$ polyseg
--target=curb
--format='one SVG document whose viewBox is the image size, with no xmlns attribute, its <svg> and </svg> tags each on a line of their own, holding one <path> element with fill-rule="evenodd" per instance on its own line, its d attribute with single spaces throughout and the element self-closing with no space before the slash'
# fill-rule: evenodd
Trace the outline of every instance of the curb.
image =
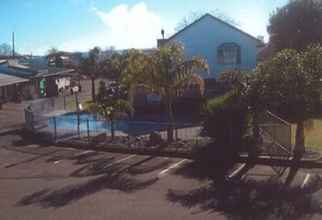
<svg viewBox="0 0 322 220">
<path fill-rule="evenodd" d="M 1 129 L 0 132 L 0 136 L 6 135 L 11 133 L 20 131 L 25 127 L 23 126 L 18 126 L 13 128 Z"/>
</svg>

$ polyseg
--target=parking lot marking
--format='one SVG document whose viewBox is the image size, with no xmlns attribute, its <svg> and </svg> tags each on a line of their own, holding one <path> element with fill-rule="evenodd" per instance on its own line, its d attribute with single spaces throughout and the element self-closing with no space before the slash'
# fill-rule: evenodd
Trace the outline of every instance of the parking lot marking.
<svg viewBox="0 0 322 220">
<path fill-rule="evenodd" d="M 180 165 L 181 165 L 187 161 L 188 161 L 188 159 L 184 159 L 172 165 L 166 169 L 162 170 L 158 175 L 158 178 L 160 178 L 164 176 L 170 171 L 173 169 L 180 167 Z"/>
<path fill-rule="evenodd" d="M 110 165 L 117 164 L 132 158 L 138 155 L 131 155 L 129 156 L 128 156 L 119 160 L 116 161 L 110 164 Z"/>
<path fill-rule="evenodd" d="M 230 179 L 238 175 L 240 171 L 246 167 L 246 164 L 242 164 L 234 170 L 228 177 Z"/>
<path fill-rule="evenodd" d="M 305 178 L 301 186 L 301 188 L 304 188 L 308 181 L 310 177 L 310 176 L 309 172 L 308 174 L 306 174 Z"/>
<path fill-rule="evenodd" d="M 44 157 L 46 157 L 59 151 L 60 150 L 56 150 L 48 153 L 40 154 L 31 158 L 21 161 L 14 163 L 8 164 L 4 167 L 6 168 L 9 168 L 23 164 L 30 162 L 32 162 L 36 160 L 40 159 Z"/>
</svg>

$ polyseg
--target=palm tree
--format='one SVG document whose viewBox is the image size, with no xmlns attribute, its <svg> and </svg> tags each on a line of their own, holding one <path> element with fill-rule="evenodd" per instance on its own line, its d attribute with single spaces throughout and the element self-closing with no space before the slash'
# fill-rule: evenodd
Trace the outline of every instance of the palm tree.
<svg viewBox="0 0 322 220">
<path fill-rule="evenodd" d="M 167 132 L 167 136 L 168 142 L 172 142 L 173 140 L 174 122 L 173 103 L 176 96 L 178 90 L 182 90 L 189 81 L 193 75 L 196 70 L 207 70 L 208 66 L 203 59 L 199 58 L 186 59 L 184 55 L 184 49 L 181 45 L 175 44 L 170 44 L 157 50 L 152 56 L 152 64 L 153 70 L 150 74 L 150 77 L 146 79 L 146 83 L 151 86 L 153 90 L 157 91 L 161 95 L 166 106 L 167 111 L 168 115 L 169 125 Z"/>
<path fill-rule="evenodd" d="M 101 50 L 99 47 L 95 47 L 89 51 L 89 56 L 82 61 L 81 64 L 81 73 L 90 77 L 91 81 L 92 93 L 92 98 L 93 102 L 96 102 L 95 87 L 95 81 L 99 72 L 99 55 L 101 51 Z"/>
<path fill-rule="evenodd" d="M 127 88 L 128 92 L 128 99 L 129 103 L 133 106 L 134 99 L 133 98 L 136 86 L 141 83 L 143 83 L 146 81 L 148 72 L 149 73 L 151 73 L 151 69 L 152 68 L 148 69 L 150 63 L 149 62 L 149 57 L 144 54 L 141 51 L 133 49 L 126 54 L 125 59 L 123 63 L 124 67 L 121 74 L 120 80 L 122 84 L 123 85 Z"/>
<path fill-rule="evenodd" d="M 107 78 L 111 80 L 119 80 L 123 71 L 123 70 L 126 66 L 126 56 L 122 54 L 115 52 L 112 55 L 100 62 L 100 66 L 102 74 L 105 78 Z"/>
<path fill-rule="evenodd" d="M 206 70 L 207 66 L 203 59 L 197 58 L 185 59 L 183 47 L 177 44 L 171 44 L 154 51 L 152 55 L 146 55 L 137 50 L 130 50 L 125 57 L 125 61 L 123 63 L 123 69 L 121 73 L 121 83 L 127 87 L 128 91 L 128 97 L 129 103 L 133 104 L 133 93 L 137 84 L 142 84 L 151 90 L 158 93 L 162 96 L 167 109 L 169 122 L 168 135 L 168 140 L 169 142 L 173 141 L 174 120 L 173 107 L 174 98 L 178 94 L 177 91 L 183 89 L 193 76 L 195 70 L 199 69 Z"/>
</svg>

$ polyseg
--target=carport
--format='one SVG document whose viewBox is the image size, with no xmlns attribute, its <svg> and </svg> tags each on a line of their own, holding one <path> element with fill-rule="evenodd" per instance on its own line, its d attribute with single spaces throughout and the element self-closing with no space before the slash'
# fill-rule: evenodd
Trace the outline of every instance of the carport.
<svg viewBox="0 0 322 220">
<path fill-rule="evenodd" d="M 5 102 L 15 100 L 19 91 L 19 87 L 23 84 L 28 82 L 29 80 L 27 79 L 11 75 L 5 74 L 0 72 L 0 105 Z"/>
</svg>

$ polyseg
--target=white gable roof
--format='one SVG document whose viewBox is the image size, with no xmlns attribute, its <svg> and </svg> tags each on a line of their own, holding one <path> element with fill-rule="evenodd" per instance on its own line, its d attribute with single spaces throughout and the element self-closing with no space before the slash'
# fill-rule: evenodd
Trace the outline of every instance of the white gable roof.
<svg viewBox="0 0 322 220">
<path fill-rule="evenodd" d="M 179 35 L 183 33 L 188 29 L 189 29 L 203 20 L 209 18 L 221 23 L 238 32 L 239 32 L 249 38 L 255 41 L 256 41 L 258 46 L 264 46 L 264 43 L 260 40 L 253 36 L 238 28 L 216 17 L 208 13 L 207 13 L 189 25 L 185 27 L 181 30 L 176 33 L 167 39 L 165 40 L 170 41 L 175 38 Z"/>
</svg>

